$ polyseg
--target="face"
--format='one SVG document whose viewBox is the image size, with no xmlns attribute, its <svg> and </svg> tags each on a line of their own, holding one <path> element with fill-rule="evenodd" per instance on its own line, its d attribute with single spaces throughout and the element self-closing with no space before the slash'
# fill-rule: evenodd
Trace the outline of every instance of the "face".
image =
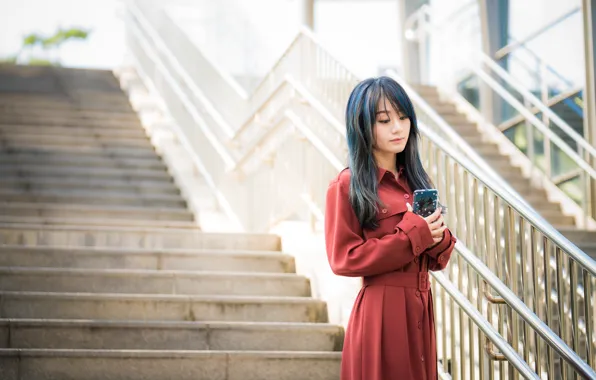
<svg viewBox="0 0 596 380">
<path fill-rule="evenodd" d="M 376 153 L 381 155 L 401 153 L 405 148 L 407 144 L 410 132 L 410 119 L 403 113 L 394 109 L 389 101 L 383 97 L 379 101 L 377 108 L 376 120 L 373 128 L 375 140 L 375 144 L 374 149 Z"/>
</svg>

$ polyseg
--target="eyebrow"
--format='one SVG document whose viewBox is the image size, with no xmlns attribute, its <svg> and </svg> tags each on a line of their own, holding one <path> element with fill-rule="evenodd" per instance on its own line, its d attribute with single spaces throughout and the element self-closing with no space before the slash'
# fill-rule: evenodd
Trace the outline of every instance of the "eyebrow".
<svg viewBox="0 0 596 380">
<path fill-rule="evenodd" d="M 388 114 L 390 113 L 386 110 L 381 110 L 383 111 L 377 111 L 376 115 L 377 113 L 377 115 L 381 113 L 385 113 Z"/>
</svg>

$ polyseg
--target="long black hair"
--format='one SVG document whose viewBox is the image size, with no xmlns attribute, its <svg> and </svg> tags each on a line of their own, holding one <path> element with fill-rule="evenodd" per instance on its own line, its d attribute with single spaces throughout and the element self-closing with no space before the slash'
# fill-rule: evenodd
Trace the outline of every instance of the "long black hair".
<svg viewBox="0 0 596 380">
<path fill-rule="evenodd" d="M 384 97 L 396 111 L 408 117 L 411 124 L 409 137 L 404 151 L 396 155 L 396 167 L 404 166 L 406 179 L 411 191 L 433 187 L 432 183 L 422 164 L 418 149 L 419 133 L 415 112 L 411 101 L 405 91 L 396 81 L 389 77 L 382 77 L 366 79 L 358 84 L 353 90 L 349 98 L 346 110 L 346 118 L 348 154 L 348 165 L 351 171 L 350 188 L 350 201 L 360 223 L 363 228 L 373 229 L 378 227 L 377 212 L 381 203 L 378 193 L 378 169 L 373 155 L 374 137 L 374 126 L 378 109 L 379 100 Z"/>
</svg>

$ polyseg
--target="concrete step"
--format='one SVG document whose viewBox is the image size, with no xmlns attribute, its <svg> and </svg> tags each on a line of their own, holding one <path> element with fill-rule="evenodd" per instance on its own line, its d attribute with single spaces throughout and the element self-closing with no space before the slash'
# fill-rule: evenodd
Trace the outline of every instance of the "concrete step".
<svg viewBox="0 0 596 380">
<path fill-rule="evenodd" d="M 463 138 L 467 143 L 473 147 L 477 144 L 485 145 L 487 144 L 492 144 L 489 142 L 482 141 L 482 135 L 475 125 L 471 124 L 467 124 L 459 126 L 453 126 L 453 130 Z"/>
<path fill-rule="evenodd" d="M 147 180 L 167 182 L 171 182 L 173 178 L 164 170 L 116 168 L 86 167 L 75 166 L 77 163 L 72 163 L 75 165 L 65 166 L 25 165 L 11 166 L 0 165 L 0 176 L 14 176 L 43 178 L 46 177 L 67 177 L 90 178 L 129 179 L 133 181 L 138 180 Z"/>
<path fill-rule="evenodd" d="M 138 220 L 178 222 L 192 222 L 194 218 L 193 214 L 188 210 L 182 207 L 174 208 L 144 207 L 140 206 L 136 207 L 120 205 L 76 204 L 26 203 L 0 202 L 0 217 L 5 220 L 9 220 L 12 217 L 23 217 L 39 219 L 48 218 L 62 218 L 67 219 L 71 218 L 90 219 L 104 219 L 108 220 L 112 218 L 122 220 L 129 220 L 133 221 Z"/>
<path fill-rule="evenodd" d="M 460 114 L 457 108 L 454 104 L 441 102 L 437 102 L 434 106 L 433 108 L 438 115 L 442 117 L 455 117 L 455 116 Z"/>
<path fill-rule="evenodd" d="M 27 109 L 45 109 L 63 112 L 65 114 L 85 112 L 96 112 L 111 113 L 117 115 L 127 115 L 135 112 L 129 102 L 90 102 L 86 101 L 80 102 L 74 102 L 68 99 L 59 98 L 37 97 L 30 96 L 26 98 L 17 98 L 9 99 L 0 93 L 0 112 Z"/>
<path fill-rule="evenodd" d="M 80 102 L 76 99 L 65 96 L 61 96 L 57 94 L 37 94 L 33 93 L 25 94 L 9 94 L 5 92 L 0 92 L 0 110 L 12 110 L 33 109 L 41 111 L 60 111 L 83 112 L 109 112 L 111 109 L 104 107 L 106 103 L 97 102 L 93 104 L 84 99 Z M 126 96 L 125 100 L 116 102 L 110 101 L 107 104 L 113 106 L 113 108 L 124 114 L 134 113 L 129 100 Z"/>
<path fill-rule="evenodd" d="M 23 165 L 47 165 L 72 166 L 75 162 L 77 166 L 86 167 L 117 168 L 150 169 L 155 169 L 166 170 L 165 164 L 156 156 L 152 158 L 116 157 L 112 157 L 108 155 L 80 155 L 57 153 L 34 154 L 22 153 L 0 153 L 0 165 L 6 166 Z"/>
<path fill-rule="evenodd" d="M 134 229 L 163 229 L 192 230 L 200 228 L 195 222 L 187 221 L 173 220 L 145 219 L 139 216 L 138 218 L 95 217 L 85 216 L 70 217 L 50 216 L 22 216 L 0 215 L 0 224 L 14 228 L 43 227 L 70 228 L 74 226 L 80 226 L 88 229 L 92 227 L 103 228 L 116 228 L 121 230 L 126 227 Z"/>
<path fill-rule="evenodd" d="M 494 161 L 494 157 L 502 157 L 505 155 L 504 154 L 500 152 L 499 147 L 495 144 L 487 144 L 479 146 L 474 147 L 474 148 L 479 155 L 483 157 L 489 157 L 493 159 Z"/>
<path fill-rule="evenodd" d="M 157 222 L 142 221 L 144 225 L 136 227 L 134 222 L 141 224 L 140 221 L 128 221 L 130 225 L 122 226 L 99 225 L 69 224 L 60 225 L 42 224 L 35 224 L 33 220 L 28 223 L 10 223 L 0 220 L 0 244 L 11 245 L 68 247 L 95 247 L 124 249 L 129 248 L 168 249 L 172 248 L 197 249 L 247 250 L 256 251 L 279 251 L 281 247 L 280 237 L 272 234 L 252 233 L 208 233 L 202 232 L 195 226 L 189 223 Z M 175 227 L 182 224 L 185 228 Z"/>
<path fill-rule="evenodd" d="M 492 156 L 490 160 L 486 160 L 487 164 L 493 168 L 498 174 L 502 175 L 509 172 L 520 173 L 518 174 L 522 175 L 521 170 L 519 167 L 513 165 L 510 161 L 509 157 L 504 155 L 499 156 Z"/>
<path fill-rule="evenodd" d="M 540 215 L 546 219 L 550 223 L 555 226 L 575 226 L 575 218 L 572 216 L 568 216 L 563 214 L 559 211 L 544 211 L 540 210 Z"/>
<path fill-rule="evenodd" d="M 124 147 L 116 145 L 88 145 L 84 146 L 78 145 L 50 145 L 42 143 L 38 144 L 34 142 L 25 143 L 19 142 L 12 142 L 9 144 L 5 144 L 0 141 L 0 153 L 6 153 L 11 154 L 15 153 L 26 154 L 52 154 L 56 153 L 77 155 L 82 154 L 98 155 L 120 157 L 152 158 L 159 157 L 158 153 L 150 148 L 132 147 Z"/>
<path fill-rule="evenodd" d="M 448 102 L 441 98 L 439 94 L 437 93 L 429 93 L 427 94 L 421 94 L 424 100 L 428 103 L 430 107 L 434 109 L 434 108 L 444 104 L 449 104 Z"/>
<path fill-rule="evenodd" d="M 8 202 L 25 203 L 34 203 L 53 204 L 51 203 L 65 204 L 123 206 L 133 206 L 149 208 L 186 209 L 186 203 L 180 195 L 165 194 L 145 195 L 112 191 L 97 191 L 93 190 L 85 191 L 76 190 L 16 189 L 4 189 L 0 188 L 0 204 Z"/>
<path fill-rule="evenodd" d="M 582 243 L 577 243 L 576 245 L 589 256 L 594 260 L 596 260 L 596 241 L 592 242 Z"/>
<path fill-rule="evenodd" d="M 22 320 L 0 320 L 0 348 L 75 349 L 180 350 L 235 350 L 258 351 L 278 350 L 289 351 L 340 351 L 343 343 L 343 331 L 341 327 L 323 323 L 206 322 L 139 321 L 53 320 L 36 319 Z"/>
<path fill-rule="evenodd" d="M 221 271 L 272 273 L 295 273 L 295 266 L 293 257 L 284 253 L 272 251 L 257 251 L 206 249 L 149 249 L 86 247 L 53 247 L 43 246 L 33 247 L 18 245 L 0 245 L 0 266 L 9 267 L 28 267 L 105 269 L 154 270 L 177 270 L 223 272 Z"/>
<path fill-rule="evenodd" d="M 69 319 L 120 320 L 221 321 L 288 322 L 327 322 L 327 310 L 324 302 L 308 297 L 237 296 L 211 295 L 170 295 L 82 293 L 23 292 L 0 291 L 0 314 L 1 318 Z"/>
<path fill-rule="evenodd" d="M 441 117 L 450 125 L 454 127 L 457 127 L 458 131 L 460 129 L 467 129 L 468 126 L 472 126 L 476 129 L 476 125 L 467 119 L 467 118 L 464 114 L 458 113 L 454 113 L 456 114 L 442 114 Z"/>
<path fill-rule="evenodd" d="M 94 190 L 110 192 L 110 191 L 127 193 L 148 195 L 155 194 L 180 194 L 179 189 L 171 182 L 144 180 L 139 180 L 133 181 L 129 179 L 112 179 L 88 177 L 84 178 L 77 177 L 73 178 L 64 177 L 60 178 L 51 177 L 43 178 L 12 176 L 0 177 L 0 189 L 19 189 L 24 190 L 28 189 L 35 190 L 41 189 L 56 190 L 90 191 Z"/>
<path fill-rule="evenodd" d="M 565 227 L 567 228 L 559 228 L 558 230 L 571 241 L 577 244 L 586 243 L 592 243 L 596 242 L 596 231 L 593 231 L 575 228 Z"/>
<path fill-rule="evenodd" d="M 437 87 L 433 86 L 423 85 L 414 85 L 413 88 L 419 95 L 423 97 L 430 96 L 437 96 L 439 95 Z"/>
<path fill-rule="evenodd" d="M 127 112 L 115 112 L 89 109 L 85 110 L 72 109 L 67 112 L 62 108 L 42 107 L 31 107 L 31 105 L 27 105 L 13 104 L 14 105 L 4 107 L 0 104 L 0 109 L 3 115 L 10 117 L 18 117 L 22 115 L 32 116 L 36 118 L 61 118 L 67 116 L 76 119 L 103 119 L 107 118 L 111 120 L 119 120 L 123 122 L 138 122 L 138 116 L 131 110 Z"/>
<path fill-rule="evenodd" d="M 561 205 L 558 203 L 550 202 L 542 198 L 535 197 L 533 198 L 524 198 L 530 205 L 536 209 L 539 213 L 547 211 L 562 213 Z"/>
<path fill-rule="evenodd" d="M 89 127 L 91 128 L 75 127 L 46 126 L 26 125 L 4 125 L 0 124 L 0 135 L 9 136 L 21 136 L 25 137 L 30 136 L 39 136 L 41 135 L 50 137 L 63 136 L 68 136 L 77 137 L 119 139 L 117 138 L 148 140 L 148 136 L 143 129 L 127 129 L 105 128 Z"/>
<path fill-rule="evenodd" d="M 45 291 L 59 293 L 81 292 L 87 293 L 162 294 L 192 295 L 271 296 L 311 297 L 310 282 L 304 277 L 292 274 L 225 272 L 204 272 L 185 270 L 155 270 L 52 268 L 0 267 L 0 290 L 9 291 L 27 291 L 34 292 Z"/>
<path fill-rule="evenodd" d="M 340 375 L 341 354 L 337 352 L 231 351 L 194 351 L 110 350 L 71 350 L 1 349 L 0 354 L 0 372 L 4 380 L 77 380 L 81 379 L 92 380 L 116 379 L 123 380 L 161 380 L 174 378 L 178 380 L 255 380 L 260 379 L 293 380 L 315 379 L 320 380 L 337 380 Z"/>
<path fill-rule="evenodd" d="M 34 91 L 26 93 L 10 93 L 2 92 L 0 99 L 0 104 L 13 104 L 17 103 L 34 108 L 38 108 L 41 104 L 54 106 L 67 105 L 86 109 L 88 108 L 95 109 L 100 108 L 117 107 L 122 108 L 128 105 L 130 109 L 129 99 L 118 89 L 111 89 L 108 91 L 70 88 L 66 93 L 62 91 L 54 92 L 36 92 Z"/>
<path fill-rule="evenodd" d="M 39 133 L 39 134 L 3 134 L 0 134 L 1 142 L 6 145 L 34 145 L 61 146 L 66 145 L 89 146 L 96 146 L 115 145 L 121 147 L 148 148 L 153 150 L 151 143 L 147 138 L 117 136 L 113 137 L 104 135 L 97 136 L 89 135 L 55 135 Z"/>
<path fill-rule="evenodd" d="M 138 129 L 142 128 L 140 121 L 130 120 L 124 121 L 116 119 L 91 119 L 70 117 L 65 115 L 61 116 L 56 116 L 49 118 L 40 116 L 20 114 L 22 115 L 8 115 L 0 114 L 0 124 L 5 124 L 18 125 L 22 124 L 31 125 L 67 126 L 88 127 L 94 127 L 117 128 L 130 129 L 128 128 Z"/>
</svg>

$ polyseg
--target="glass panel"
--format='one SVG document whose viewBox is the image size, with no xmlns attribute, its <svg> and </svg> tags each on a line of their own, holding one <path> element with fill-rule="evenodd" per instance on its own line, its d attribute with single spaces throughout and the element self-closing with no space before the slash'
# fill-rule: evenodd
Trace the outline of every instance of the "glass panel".
<svg viewBox="0 0 596 380">
<path fill-rule="evenodd" d="M 577 176 L 572 179 L 558 185 L 558 187 L 577 203 L 580 204 L 582 200 L 581 180 L 580 176 Z"/>
<path fill-rule="evenodd" d="M 527 138 L 526 131 L 527 129 L 525 121 L 523 121 L 504 131 L 504 135 L 509 138 L 509 140 L 513 142 L 524 154 L 527 154 Z"/>
<path fill-rule="evenodd" d="M 551 142 L 552 158 L 552 175 L 557 176 L 562 175 L 568 173 L 573 170 L 579 169 L 577 163 L 566 154 L 558 147 Z"/>
<path fill-rule="evenodd" d="M 461 81 L 458 85 L 458 92 L 472 105 L 477 109 L 481 108 L 480 107 L 479 95 L 478 80 L 476 75 L 472 74 Z"/>
</svg>

